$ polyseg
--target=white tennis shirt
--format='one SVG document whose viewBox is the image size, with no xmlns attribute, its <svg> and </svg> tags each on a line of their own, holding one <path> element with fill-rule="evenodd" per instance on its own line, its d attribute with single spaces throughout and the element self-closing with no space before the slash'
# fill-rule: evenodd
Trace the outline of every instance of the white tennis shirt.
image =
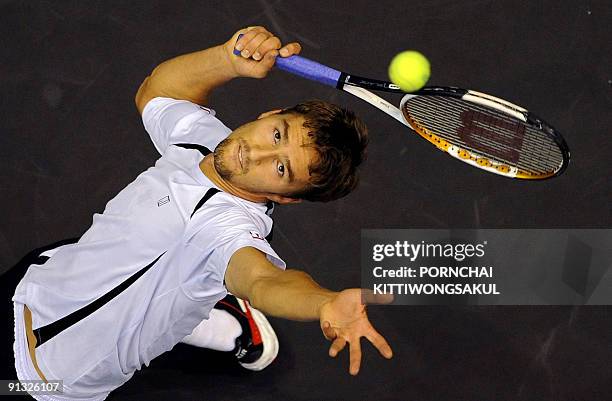
<svg viewBox="0 0 612 401">
<path fill-rule="evenodd" d="M 13 299 L 16 313 L 22 313 L 24 303 L 32 312 L 33 329 L 57 326 L 57 321 L 71 322 L 67 327 L 40 342 L 36 349 L 37 362 L 46 379 L 63 379 L 65 396 L 98 401 L 132 377 L 135 371 L 159 355 L 171 349 L 205 319 L 217 301 L 225 297 L 224 274 L 232 254 L 243 246 L 255 247 L 268 255 L 269 260 L 281 268 L 286 266 L 265 239 L 272 229 L 272 222 L 265 204 L 250 202 L 223 192 L 214 193 L 194 214 L 197 205 L 214 185 L 200 170 L 199 163 L 203 157 L 199 150 L 182 147 L 176 144 L 197 144 L 213 150 L 231 131 L 214 116 L 214 111 L 188 102 L 156 97 L 148 103 L 143 112 L 144 125 L 161 156 L 153 167 L 142 173 L 107 204 L 103 213 L 94 215 L 92 225 L 76 243 L 60 246 L 44 264 L 31 266 L 17 288 Z M 17 375 L 21 380 L 38 379 L 27 364 L 29 355 L 24 343 L 24 329 L 22 316 L 16 316 L 16 336 L 15 351 Z M 37 395 L 41 399 L 57 399 Z"/>
</svg>

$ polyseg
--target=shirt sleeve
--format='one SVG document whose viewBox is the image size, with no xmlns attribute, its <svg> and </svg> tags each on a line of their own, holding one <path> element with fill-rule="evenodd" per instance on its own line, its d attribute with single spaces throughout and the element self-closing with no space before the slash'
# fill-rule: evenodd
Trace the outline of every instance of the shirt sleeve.
<svg viewBox="0 0 612 401">
<path fill-rule="evenodd" d="M 214 110 L 187 101 L 158 97 L 149 101 L 144 108 L 142 115 L 143 124 L 158 152 L 163 155 L 170 144 L 182 143 L 196 143 L 206 146 L 212 151 L 219 142 L 232 131 L 223 125 L 215 116 Z"/>
<path fill-rule="evenodd" d="M 281 269 L 285 269 L 286 264 L 273 249 L 265 237 L 268 233 L 264 225 L 259 224 L 247 215 L 226 209 L 222 211 L 208 207 L 206 212 L 211 213 L 207 216 L 199 216 L 199 218 L 206 218 L 206 224 L 201 226 L 197 233 L 189 238 L 188 243 L 201 249 L 206 253 L 210 255 L 207 261 L 207 270 L 214 270 L 217 277 L 224 277 L 229 262 L 234 253 L 238 250 L 245 247 L 253 247 L 264 253 L 269 261 Z"/>
<path fill-rule="evenodd" d="M 269 261 L 273 264 L 282 269 L 286 268 L 285 262 L 279 257 L 265 238 L 258 239 L 256 236 L 260 235 L 256 232 L 250 231 L 252 232 L 243 232 L 239 234 L 230 241 L 215 249 L 212 255 L 212 261 L 216 262 L 223 267 L 223 277 L 231 258 L 235 252 L 244 247 L 252 247 L 257 249 L 264 253 Z"/>
</svg>

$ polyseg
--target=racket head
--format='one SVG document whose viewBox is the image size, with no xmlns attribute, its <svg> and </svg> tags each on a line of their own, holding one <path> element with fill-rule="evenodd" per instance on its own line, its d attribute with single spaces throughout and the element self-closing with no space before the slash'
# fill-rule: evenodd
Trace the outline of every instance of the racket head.
<svg viewBox="0 0 612 401">
<path fill-rule="evenodd" d="M 563 173 L 567 167 L 570 159 L 569 149 L 563 137 L 548 123 L 521 107 L 493 96 L 479 92 L 451 87 L 426 87 L 414 93 L 405 95 L 399 105 L 407 124 L 421 136 L 439 149 L 460 160 L 480 169 L 511 178 L 530 180 L 541 180 L 557 176 Z"/>
</svg>

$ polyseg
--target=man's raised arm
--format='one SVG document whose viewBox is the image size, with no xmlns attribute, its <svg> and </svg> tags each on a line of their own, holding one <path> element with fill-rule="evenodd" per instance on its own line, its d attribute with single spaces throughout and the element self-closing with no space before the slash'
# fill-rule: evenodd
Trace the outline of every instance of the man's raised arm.
<svg viewBox="0 0 612 401">
<path fill-rule="evenodd" d="M 336 292 L 321 288 L 307 273 L 296 270 L 281 270 L 270 263 L 262 252 L 254 248 L 247 247 L 237 250 L 230 260 L 225 276 L 226 283 L 228 290 L 237 296 L 248 300 L 256 308 L 271 316 L 304 321 L 319 320 L 325 338 L 333 341 L 328 354 L 334 358 L 349 342 L 350 346 L 350 374 L 355 375 L 359 372 L 361 360 L 360 337 L 366 337 L 379 351 L 386 358 L 392 358 L 392 350 L 386 341 L 370 324 L 364 306 L 361 302 L 361 289 L 352 289 Z"/>
<path fill-rule="evenodd" d="M 290 43 L 281 47 L 281 40 L 262 27 L 250 27 L 238 31 L 226 43 L 204 50 L 179 56 L 164 62 L 155 68 L 150 76 L 146 77 L 139 89 L 135 97 L 136 106 L 141 114 L 148 101 L 156 97 L 166 97 L 190 101 L 197 104 L 205 105 L 212 90 L 234 78 L 241 77 L 264 78 L 273 66 L 277 56 L 287 57 L 300 52 L 301 48 L 298 43 Z M 240 57 L 233 55 L 234 47 L 242 52 Z M 244 34 L 239 41 L 238 34 Z"/>
</svg>

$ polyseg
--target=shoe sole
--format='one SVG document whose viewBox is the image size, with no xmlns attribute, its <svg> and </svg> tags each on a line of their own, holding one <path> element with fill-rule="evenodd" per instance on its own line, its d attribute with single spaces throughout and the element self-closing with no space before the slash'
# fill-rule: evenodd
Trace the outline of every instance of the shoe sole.
<svg viewBox="0 0 612 401">
<path fill-rule="evenodd" d="M 278 339 L 272 327 L 266 317 L 259 311 L 249 306 L 248 307 L 255 322 L 256 323 L 261 335 L 263 346 L 263 351 L 261 357 L 254 362 L 250 363 L 239 363 L 245 368 L 251 370 L 258 371 L 262 370 L 271 364 L 278 354 L 279 348 Z M 242 303 L 242 300 L 238 299 L 238 302 Z M 246 306 L 241 304 L 241 308 Z"/>
</svg>

